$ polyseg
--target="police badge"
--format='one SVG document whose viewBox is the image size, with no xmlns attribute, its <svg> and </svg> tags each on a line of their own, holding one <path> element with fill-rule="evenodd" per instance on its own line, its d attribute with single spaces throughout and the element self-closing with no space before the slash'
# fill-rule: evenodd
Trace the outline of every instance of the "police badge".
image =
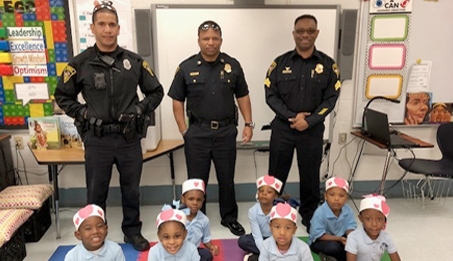
<svg viewBox="0 0 453 261">
<path fill-rule="evenodd" d="M 130 70 L 131 66 L 131 63 L 130 62 L 127 58 L 123 60 L 123 66 L 126 70 Z"/>
<path fill-rule="evenodd" d="M 230 64 L 228 63 L 226 63 L 224 67 L 224 71 L 227 73 L 231 73 L 232 69 Z"/>
<path fill-rule="evenodd" d="M 316 65 L 315 71 L 318 75 L 319 74 L 323 73 L 323 65 L 319 63 Z"/>
</svg>

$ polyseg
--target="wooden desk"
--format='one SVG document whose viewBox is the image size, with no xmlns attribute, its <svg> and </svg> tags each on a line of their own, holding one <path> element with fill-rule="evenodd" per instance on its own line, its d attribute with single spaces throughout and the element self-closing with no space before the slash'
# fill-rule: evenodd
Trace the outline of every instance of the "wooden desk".
<svg viewBox="0 0 453 261">
<path fill-rule="evenodd" d="M 384 166 L 380 187 L 380 194 L 382 194 L 384 189 L 386 177 L 387 177 L 389 164 L 391 158 L 396 156 L 396 152 L 394 150 L 397 148 L 392 148 L 378 141 L 373 139 L 370 137 L 363 134 L 359 131 L 352 131 L 351 134 L 359 138 L 376 146 L 381 149 L 387 149 L 387 153 L 385 161 Z M 403 149 L 424 148 L 430 148 L 434 147 L 434 145 L 411 136 L 404 133 L 399 132 L 398 135 L 407 140 L 413 142 L 417 144 L 416 146 L 409 146 Z M 355 175 L 362 153 L 359 153 L 359 155 L 353 171 L 352 177 L 355 177 Z"/>
<path fill-rule="evenodd" d="M 40 150 L 30 149 L 38 164 L 43 165 L 48 165 L 49 181 L 53 184 L 54 190 L 53 200 L 55 211 L 56 235 L 57 239 L 60 238 L 59 209 L 59 196 L 58 173 L 58 165 L 69 165 L 84 164 L 85 160 L 84 157 L 85 153 L 84 150 L 76 149 L 63 148 L 56 150 Z M 176 198 L 174 165 L 173 152 L 178 149 L 182 148 L 184 145 L 184 140 L 161 140 L 155 150 L 146 152 L 143 156 L 143 162 L 149 161 L 164 155 L 168 155 L 170 160 L 170 166 L 174 198 Z"/>
</svg>

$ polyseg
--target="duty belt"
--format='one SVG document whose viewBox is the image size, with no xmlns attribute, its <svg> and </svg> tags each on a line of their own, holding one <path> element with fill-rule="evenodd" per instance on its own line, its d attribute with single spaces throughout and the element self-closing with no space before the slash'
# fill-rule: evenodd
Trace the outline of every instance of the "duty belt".
<svg viewBox="0 0 453 261">
<path fill-rule="evenodd" d="M 113 133 L 121 133 L 122 131 L 121 126 L 118 124 L 109 124 L 107 125 L 102 125 L 102 130 L 104 134 Z"/>
<path fill-rule="evenodd" d="M 191 123 L 193 123 L 203 127 L 207 127 L 214 130 L 224 127 L 225 127 L 231 124 L 234 124 L 234 120 L 233 119 L 217 120 L 203 120 L 192 117 L 191 119 Z"/>
</svg>

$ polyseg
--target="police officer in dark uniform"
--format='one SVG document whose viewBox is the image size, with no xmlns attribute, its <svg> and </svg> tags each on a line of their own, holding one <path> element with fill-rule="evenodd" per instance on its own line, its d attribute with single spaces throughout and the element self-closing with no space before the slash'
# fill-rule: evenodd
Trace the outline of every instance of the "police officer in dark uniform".
<svg viewBox="0 0 453 261">
<path fill-rule="evenodd" d="M 300 182 L 300 195 L 301 205 L 299 209 L 303 223 L 309 232 L 310 221 L 320 201 L 319 187 L 320 183 L 319 175 L 322 153 L 324 126 L 324 119 L 333 109 L 339 94 L 340 83 L 339 78 L 339 70 L 333 59 L 315 48 L 314 44 L 319 32 L 317 28 L 317 21 L 314 16 L 306 14 L 299 17 L 295 20 L 293 35 L 296 46 L 295 50 L 290 51 L 276 58 L 268 70 L 265 81 L 266 102 L 276 114 L 271 126 L 272 130 L 270 145 L 269 168 L 269 173 L 279 179 L 285 184 L 292 163 L 294 150 L 296 148 Z"/>
<path fill-rule="evenodd" d="M 68 64 L 60 78 L 55 94 L 56 102 L 67 114 L 75 119 L 75 123 L 83 139 L 85 147 L 85 162 L 87 193 L 87 203 L 99 205 L 105 210 L 113 163 L 119 171 L 122 197 L 123 216 L 122 227 L 126 243 L 131 243 L 136 250 L 143 251 L 149 249 L 149 241 L 143 237 L 141 233 L 142 223 L 140 219 L 139 186 L 142 170 L 143 161 L 140 140 L 147 126 L 146 121 L 148 114 L 156 109 L 163 97 L 163 89 L 147 62 L 138 55 L 118 46 L 117 39 L 119 34 L 118 15 L 111 2 L 102 2 L 95 6 L 93 13 L 93 22 L 90 27 L 96 39 L 96 44 L 75 57 Z M 137 94 L 137 84 L 145 96 L 140 102 Z M 81 104 L 77 99 L 77 95 L 81 92 L 87 104 Z"/>
<path fill-rule="evenodd" d="M 219 187 L 219 195 L 220 213 L 222 220 L 221 224 L 229 228 L 234 235 L 243 235 L 245 231 L 241 224 L 237 222 L 238 209 L 235 197 L 234 178 L 236 155 L 236 143 L 238 114 L 234 99 L 235 96 L 245 123 L 242 135 L 243 142 L 249 142 L 252 137 L 254 125 L 252 121 L 250 97 L 248 88 L 242 68 L 237 60 L 220 51 L 222 40 L 221 29 L 218 24 L 212 21 L 205 21 L 198 28 L 198 42 L 201 52 L 190 57 L 180 64 L 168 94 L 173 100 L 173 111 L 179 130 L 184 137 L 185 143 L 185 154 L 188 173 L 188 178 L 199 178 L 208 183 L 211 161 L 214 161 Z M 190 123 L 188 128 L 184 114 L 184 103 L 187 98 L 187 115 Z M 206 212 L 204 205 L 202 211 Z"/>
</svg>

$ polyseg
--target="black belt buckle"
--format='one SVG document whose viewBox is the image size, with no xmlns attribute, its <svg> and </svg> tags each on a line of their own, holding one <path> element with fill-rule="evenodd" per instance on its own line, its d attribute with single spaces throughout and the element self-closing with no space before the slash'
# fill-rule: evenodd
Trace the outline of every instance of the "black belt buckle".
<svg viewBox="0 0 453 261">
<path fill-rule="evenodd" d="M 220 123 L 217 121 L 211 121 L 210 124 L 210 128 L 214 130 L 216 130 L 220 127 Z"/>
</svg>

